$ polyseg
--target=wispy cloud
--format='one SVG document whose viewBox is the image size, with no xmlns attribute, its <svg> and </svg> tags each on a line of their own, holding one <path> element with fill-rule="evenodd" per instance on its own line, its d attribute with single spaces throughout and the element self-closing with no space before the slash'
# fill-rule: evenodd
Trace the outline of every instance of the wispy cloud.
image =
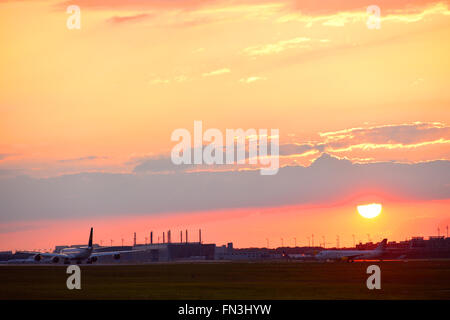
<svg viewBox="0 0 450 320">
<path fill-rule="evenodd" d="M 291 39 L 279 41 L 275 43 L 256 46 L 252 46 L 244 49 L 242 53 L 252 56 L 256 56 L 274 54 L 282 52 L 288 49 L 304 47 L 308 47 L 307 43 L 311 41 L 311 39 L 306 37 L 299 37 Z"/>
<path fill-rule="evenodd" d="M 329 132 L 319 133 L 319 139 L 315 142 L 297 142 L 280 145 L 280 155 L 288 158 L 303 157 L 308 155 L 326 152 L 331 154 L 343 156 L 358 162 L 362 159 L 367 162 L 376 162 L 382 159 L 396 161 L 404 162 L 405 156 L 401 151 L 409 151 L 408 156 L 412 159 L 419 159 L 423 161 L 436 159 L 435 155 L 424 153 L 424 149 L 433 147 L 438 148 L 439 152 L 435 152 L 434 154 L 450 155 L 450 127 L 440 122 L 416 122 L 396 125 L 384 125 L 365 127 L 352 128 Z M 352 154 L 357 151 L 357 155 Z"/>
<path fill-rule="evenodd" d="M 135 10 L 140 9 L 191 10 L 217 10 L 221 8 L 224 10 L 236 10 L 236 7 L 251 7 L 272 6 L 274 5 L 283 6 L 291 11 L 301 11 L 306 14 L 312 15 L 327 14 L 345 11 L 352 11 L 359 10 L 368 6 L 367 0 L 349 0 L 345 1 L 339 0 L 323 0 L 319 1 L 303 0 L 238 0 L 234 1 L 224 0 L 148 0 L 77 0 L 76 4 L 87 9 L 104 10 Z M 377 0 L 375 4 L 383 8 L 388 12 L 392 12 L 401 9 L 407 8 L 411 11 L 416 11 L 422 7 L 439 2 L 438 0 Z M 73 1 L 60 1 L 59 6 L 64 8 L 73 3 Z M 13 0 L 0 0 L 0 2 L 10 2 Z M 444 0 L 440 2 L 447 2 Z"/>
<path fill-rule="evenodd" d="M 10 157 L 16 156 L 18 154 L 10 153 L 2 153 L 4 154 L 0 154 L 0 161 Z"/>
<path fill-rule="evenodd" d="M 149 84 L 153 85 L 168 84 L 172 81 L 168 79 L 166 79 L 156 78 L 151 80 L 150 79 Z"/>
<path fill-rule="evenodd" d="M 367 21 L 369 15 L 366 11 L 367 3 L 360 2 L 356 7 L 357 1 L 353 1 L 353 5 L 346 10 L 343 2 L 339 2 L 340 10 L 326 10 L 321 13 L 313 10 L 309 12 L 300 6 L 298 12 L 290 12 L 278 18 L 276 21 L 282 23 L 295 21 L 305 23 L 306 27 L 311 27 L 314 23 L 319 23 L 325 26 L 334 27 L 342 27 L 351 23 L 358 23 Z M 378 2 L 377 5 L 381 8 L 382 12 L 380 19 L 381 22 L 386 22 L 411 23 L 423 20 L 425 17 L 433 15 L 450 15 L 447 1 L 438 2 L 434 1 L 423 1 L 423 5 L 416 8 L 399 3 L 393 6 L 386 3 L 382 4 Z M 399 9 L 405 6 L 408 10 L 403 10 L 400 14 Z"/>
<path fill-rule="evenodd" d="M 102 159 L 107 159 L 107 157 L 93 156 L 87 156 L 83 157 L 67 159 L 64 159 L 58 160 L 58 162 L 63 163 L 72 163 L 77 162 L 88 161 Z"/>
<path fill-rule="evenodd" d="M 221 69 L 220 69 L 208 72 L 202 74 L 203 77 L 207 77 L 221 75 L 226 74 L 231 72 L 231 70 L 227 68 L 223 68 Z"/>
<path fill-rule="evenodd" d="M 379 144 L 383 145 L 388 144 L 401 145 L 405 146 L 423 143 L 431 143 L 434 141 L 448 140 L 450 137 L 450 127 L 442 123 L 438 122 L 424 123 L 426 122 L 414 122 L 416 123 L 393 125 L 383 125 L 364 128 L 353 128 L 331 132 L 320 133 L 319 135 L 324 138 L 326 142 L 335 146 L 358 145 L 362 143 L 371 144 Z"/>
<path fill-rule="evenodd" d="M 120 24 L 130 22 L 138 21 L 146 19 L 151 17 L 151 15 L 146 13 L 142 13 L 144 14 L 138 14 L 130 16 L 115 16 L 109 19 L 108 21 L 115 24 Z"/>
<path fill-rule="evenodd" d="M 254 82 L 263 80 L 267 80 L 267 78 L 265 77 L 255 76 L 251 76 L 249 77 L 240 79 L 239 81 L 243 83 L 249 84 Z"/>
</svg>

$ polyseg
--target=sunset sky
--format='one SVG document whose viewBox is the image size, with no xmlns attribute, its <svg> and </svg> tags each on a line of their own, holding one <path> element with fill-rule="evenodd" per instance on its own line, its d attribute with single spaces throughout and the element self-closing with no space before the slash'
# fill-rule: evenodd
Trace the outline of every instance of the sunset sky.
<svg viewBox="0 0 450 320">
<path fill-rule="evenodd" d="M 352 246 L 354 233 L 357 242 L 385 238 L 396 241 L 416 236 L 444 235 L 450 218 L 450 1 L 408 0 L 321 0 L 132 0 L 24 1 L 0 0 L 0 250 L 48 249 L 58 244 L 86 243 L 90 226 L 95 227 L 94 242 L 131 244 L 134 231 L 143 243 L 151 230 L 161 235 L 170 228 L 177 242 L 180 230 L 189 229 L 195 241 L 198 228 L 203 229 L 204 241 L 218 243 L 234 242 L 236 247 L 265 246 L 295 245 L 306 245 L 314 233 L 315 243 L 333 247 L 339 234 L 341 245 Z M 192 132 L 195 120 L 201 120 L 205 129 L 279 129 L 281 167 L 277 175 L 263 177 L 254 166 L 201 166 L 175 167 L 170 160 L 171 132 L 182 127 Z M 384 205 L 380 216 L 368 220 L 357 214 L 356 205 L 375 202 Z M 73 4 L 81 8 L 81 29 L 68 30 L 66 8 Z M 367 28 L 367 6 L 376 4 L 381 10 L 380 29 Z"/>
</svg>

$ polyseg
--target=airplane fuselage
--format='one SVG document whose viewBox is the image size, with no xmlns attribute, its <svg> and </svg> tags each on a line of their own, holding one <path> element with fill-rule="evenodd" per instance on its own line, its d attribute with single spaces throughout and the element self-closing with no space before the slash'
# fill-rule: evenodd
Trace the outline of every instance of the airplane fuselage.
<svg viewBox="0 0 450 320">
<path fill-rule="evenodd" d="M 87 248 L 66 248 L 61 251 L 61 255 L 62 254 L 68 257 L 65 259 L 74 260 L 80 260 L 87 259 L 91 256 L 92 250 L 93 249 Z"/>
<path fill-rule="evenodd" d="M 323 260 L 335 260 L 347 258 L 350 259 L 366 259 L 375 258 L 381 254 L 381 252 L 373 250 L 325 250 L 316 255 L 316 259 Z"/>
</svg>

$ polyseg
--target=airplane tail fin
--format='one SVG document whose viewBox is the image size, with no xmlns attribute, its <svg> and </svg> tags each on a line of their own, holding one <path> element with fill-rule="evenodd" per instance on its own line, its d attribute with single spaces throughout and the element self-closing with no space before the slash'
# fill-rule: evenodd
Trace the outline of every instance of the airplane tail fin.
<svg viewBox="0 0 450 320">
<path fill-rule="evenodd" d="M 89 240 L 88 247 L 91 248 L 92 248 L 93 234 L 93 228 L 91 227 Z"/>
<path fill-rule="evenodd" d="M 387 243 L 387 239 L 383 239 L 377 247 L 376 250 L 380 251 L 384 251 L 386 247 Z"/>
</svg>

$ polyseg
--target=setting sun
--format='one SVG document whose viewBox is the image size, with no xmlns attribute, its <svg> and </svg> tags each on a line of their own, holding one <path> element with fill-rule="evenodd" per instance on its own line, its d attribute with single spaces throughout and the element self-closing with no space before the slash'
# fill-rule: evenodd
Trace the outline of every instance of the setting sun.
<svg viewBox="0 0 450 320">
<path fill-rule="evenodd" d="M 373 204 L 361 205 L 357 206 L 358 213 L 363 217 L 366 218 L 373 218 L 379 215 L 381 211 L 382 207 L 382 205 L 381 204 L 371 203 Z"/>
</svg>

